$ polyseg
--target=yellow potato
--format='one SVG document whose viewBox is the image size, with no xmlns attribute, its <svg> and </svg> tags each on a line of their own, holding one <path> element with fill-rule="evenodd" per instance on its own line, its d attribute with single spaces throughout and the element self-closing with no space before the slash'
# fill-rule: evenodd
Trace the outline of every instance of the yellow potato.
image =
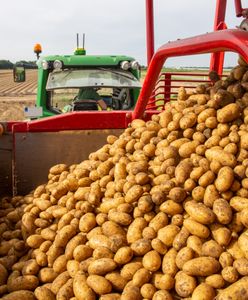
<svg viewBox="0 0 248 300">
<path fill-rule="evenodd" d="M 96 293 L 100 295 L 109 293 L 112 291 L 112 287 L 110 282 L 105 278 L 101 276 L 97 275 L 89 275 L 86 281 L 89 287 Z"/>
<path fill-rule="evenodd" d="M 220 266 L 219 262 L 215 259 L 211 257 L 197 257 L 199 258 L 194 258 L 186 262 L 183 266 L 183 271 L 187 274 L 193 276 L 208 276 L 218 272 L 220 268 Z"/>
<path fill-rule="evenodd" d="M 11 292 L 7 295 L 3 296 L 2 299 L 7 300 L 35 300 L 36 298 L 33 292 L 25 290 L 20 290 L 12 292 Z"/>
<path fill-rule="evenodd" d="M 56 297 L 52 292 L 52 291 L 45 287 L 37 287 L 34 292 L 36 298 L 39 300 L 47 299 L 48 300 L 55 300 L 56 298 Z"/>
<path fill-rule="evenodd" d="M 73 290 L 75 297 L 79 300 L 89 299 L 90 300 L 95 300 L 96 298 L 96 296 L 92 289 L 87 285 L 86 280 L 86 275 L 82 272 L 78 272 L 75 276 L 73 280 Z"/>
<path fill-rule="evenodd" d="M 210 300 L 214 299 L 215 295 L 215 292 L 213 288 L 209 285 L 205 283 L 201 283 L 201 284 L 197 286 L 194 290 L 192 294 L 192 300 L 196 300 L 200 299 L 205 300 Z"/>
<path fill-rule="evenodd" d="M 184 207 L 186 211 L 190 216 L 192 219 L 202 224 L 210 224 L 214 222 L 215 218 L 215 216 L 212 210 L 203 204 L 195 201 L 188 201 L 187 203 L 186 201 L 185 207 Z"/>
<path fill-rule="evenodd" d="M 228 299 L 228 297 L 234 300 L 244 300 L 248 298 L 248 287 L 247 289 L 248 283 L 248 278 L 247 276 L 240 279 L 226 288 L 220 291 L 216 298 L 216 300 L 224 300 Z"/>
</svg>

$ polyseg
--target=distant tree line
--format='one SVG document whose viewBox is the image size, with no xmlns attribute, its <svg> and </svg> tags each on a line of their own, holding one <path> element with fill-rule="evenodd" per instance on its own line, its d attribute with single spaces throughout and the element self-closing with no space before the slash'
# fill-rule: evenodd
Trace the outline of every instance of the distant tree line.
<svg viewBox="0 0 248 300">
<path fill-rule="evenodd" d="M 15 63 L 15 64 L 8 60 L 0 60 L 0 69 L 14 69 L 12 68 L 16 65 L 19 66 L 23 66 L 27 69 L 35 69 L 37 68 L 36 61 L 28 61 L 22 60 Z"/>
</svg>

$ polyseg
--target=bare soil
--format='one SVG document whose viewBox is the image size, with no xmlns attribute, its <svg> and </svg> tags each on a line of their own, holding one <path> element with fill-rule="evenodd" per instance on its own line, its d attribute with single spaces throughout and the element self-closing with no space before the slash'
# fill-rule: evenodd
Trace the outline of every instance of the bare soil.
<svg viewBox="0 0 248 300">
<path fill-rule="evenodd" d="M 35 103 L 37 88 L 37 70 L 26 70 L 26 81 L 22 83 L 18 83 L 14 82 L 12 70 L 0 70 L 0 122 L 7 121 L 20 121 L 25 119 L 24 114 L 24 107 L 30 105 L 34 105 Z"/>
</svg>

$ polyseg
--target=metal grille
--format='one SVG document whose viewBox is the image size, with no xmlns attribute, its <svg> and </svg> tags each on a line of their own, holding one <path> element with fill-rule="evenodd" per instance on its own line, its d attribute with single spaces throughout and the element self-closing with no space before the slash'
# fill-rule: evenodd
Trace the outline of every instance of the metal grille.
<svg viewBox="0 0 248 300">
<path fill-rule="evenodd" d="M 194 73 L 188 72 L 190 73 L 180 72 L 174 72 L 172 73 L 161 73 L 151 97 L 150 98 L 146 107 L 146 110 L 163 110 L 165 103 L 177 99 L 178 91 L 180 87 L 184 87 L 187 92 L 194 90 L 199 84 L 204 83 L 211 83 L 208 77 L 208 73 Z"/>
</svg>

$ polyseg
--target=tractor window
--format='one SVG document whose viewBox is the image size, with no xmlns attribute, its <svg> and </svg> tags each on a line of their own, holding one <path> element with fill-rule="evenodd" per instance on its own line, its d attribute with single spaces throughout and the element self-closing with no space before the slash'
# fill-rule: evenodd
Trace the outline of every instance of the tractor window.
<svg viewBox="0 0 248 300">
<path fill-rule="evenodd" d="M 50 95 L 50 104 L 49 106 L 54 109 L 60 111 L 62 111 L 64 107 L 71 104 L 73 100 L 77 95 L 78 93 L 78 89 L 55 89 L 57 90 L 53 90 Z"/>
<path fill-rule="evenodd" d="M 127 110 L 132 108 L 134 104 L 133 98 L 130 89 L 124 88 L 99 88 L 85 87 L 81 88 L 55 89 L 49 92 L 48 91 L 49 96 L 48 98 L 49 100 L 48 107 L 53 111 L 58 113 L 67 112 L 75 110 L 102 110 L 101 106 L 97 105 L 99 100 L 103 100 L 105 104 L 103 109 L 112 110 Z"/>
</svg>

